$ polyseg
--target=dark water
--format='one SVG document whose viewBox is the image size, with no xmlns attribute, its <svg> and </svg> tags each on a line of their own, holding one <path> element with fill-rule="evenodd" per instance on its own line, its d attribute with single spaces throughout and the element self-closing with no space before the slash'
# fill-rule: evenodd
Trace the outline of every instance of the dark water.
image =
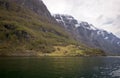
<svg viewBox="0 0 120 78">
<path fill-rule="evenodd" d="M 0 78 L 120 78 L 120 57 L 1 57 L 0 60 Z"/>
</svg>

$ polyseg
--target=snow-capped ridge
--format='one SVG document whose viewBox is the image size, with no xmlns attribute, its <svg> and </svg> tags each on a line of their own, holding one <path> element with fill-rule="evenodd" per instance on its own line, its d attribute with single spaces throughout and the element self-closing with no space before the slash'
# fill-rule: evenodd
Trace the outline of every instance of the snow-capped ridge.
<svg viewBox="0 0 120 78">
<path fill-rule="evenodd" d="M 73 17 L 69 15 L 61 14 L 63 15 L 59 14 L 55 14 L 57 15 L 53 15 L 56 20 L 57 20 L 60 25 L 61 23 L 61 27 L 62 25 L 66 30 L 67 31 L 77 40 L 91 47 L 92 46 L 94 48 L 99 48 L 109 53 L 117 54 L 118 52 L 120 55 L 120 39 L 112 33 L 107 31 L 103 29 L 98 28 L 91 24 L 87 22 L 83 21 L 79 21 L 77 20 Z M 112 52 L 116 51 L 115 52 L 115 53 Z"/>
</svg>

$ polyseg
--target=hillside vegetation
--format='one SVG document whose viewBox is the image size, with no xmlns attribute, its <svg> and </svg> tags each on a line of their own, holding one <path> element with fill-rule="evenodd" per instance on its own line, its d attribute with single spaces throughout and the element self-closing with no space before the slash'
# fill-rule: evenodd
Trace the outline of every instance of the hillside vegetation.
<svg viewBox="0 0 120 78">
<path fill-rule="evenodd" d="M 52 22 L 48 19 L 43 16 L 38 15 L 34 12 L 24 7 L 24 9 L 22 6 L 18 5 L 10 0 L 0 0 L 0 56 L 39 56 L 42 54 L 50 54 L 55 53 L 59 54 L 60 52 L 64 55 L 63 51 L 64 52 L 68 53 L 65 55 L 72 55 L 72 54 L 76 56 L 77 55 L 105 55 L 103 51 L 96 49 L 90 49 L 78 43 L 73 39 L 69 35 L 63 28 Z M 71 47 L 72 44 L 75 47 Z M 80 47 L 82 47 L 82 51 L 81 49 Z M 63 49 L 62 50 L 62 51 L 59 50 Z M 57 50 L 56 48 L 57 45 Z M 69 49 L 70 48 L 72 49 Z"/>
</svg>

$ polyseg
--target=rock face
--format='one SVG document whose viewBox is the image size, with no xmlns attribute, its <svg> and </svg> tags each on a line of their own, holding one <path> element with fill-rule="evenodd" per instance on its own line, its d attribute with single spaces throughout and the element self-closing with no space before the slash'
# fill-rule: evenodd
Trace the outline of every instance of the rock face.
<svg viewBox="0 0 120 78">
<path fill-rule="evenodd" d="M 54 17 L 58 22 L 59 23 L 63 26 L 64 26 L 64 27 L 76 40 L 89 46 L 89 47 L 98 48 L 99 48 L 105 51 L 106 52 L 108 53 L 106 54 L 115 55 L 120 55 L 120 39 L 111 33 L 108 32 L 104 30 L 99 29 L 95 27 L 91 24 L 89 24 L 86 22 L 79 22 L 75 19 L 74 18 L 74 17 L 67 15 L 61 15 L 58 14 L 54 15 Z"/>
<path fill-rule="evenodd" d="M 42 0 L 11 0 L 9 1 L 13 1 L 17 3 L 23 7 L 25 7 L 33 11 L 38 14 L 38 15 L 43 16 L 50 19 L 54 19 L 53 18 L 47 8 L 44 4 Z"/>
<path fill-rule="evenodd" d="M 69 15 L 62 15 L 56 14 L 54 15 L 53 16 L 60 25 L 66 29 L 66 31 L 70 33 L 73 38 L 78 39 L 76 37 L 77 35 L 75 31 L 76 27 L 75 25 L 79 24 L 77 23 L 79 22 L 75 19 L 73 19 L 75 18 Z"/>
</svg>

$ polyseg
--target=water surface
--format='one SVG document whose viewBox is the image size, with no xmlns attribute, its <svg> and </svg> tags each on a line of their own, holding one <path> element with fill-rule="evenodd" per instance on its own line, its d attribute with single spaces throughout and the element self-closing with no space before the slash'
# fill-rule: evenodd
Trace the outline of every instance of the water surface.
<svg viewBox="0 0 120 78">
<path fill-rule="evenodd" d="M 0 57 L 0 78 L 120 78 L 120 57 Z"/>
</svg>

